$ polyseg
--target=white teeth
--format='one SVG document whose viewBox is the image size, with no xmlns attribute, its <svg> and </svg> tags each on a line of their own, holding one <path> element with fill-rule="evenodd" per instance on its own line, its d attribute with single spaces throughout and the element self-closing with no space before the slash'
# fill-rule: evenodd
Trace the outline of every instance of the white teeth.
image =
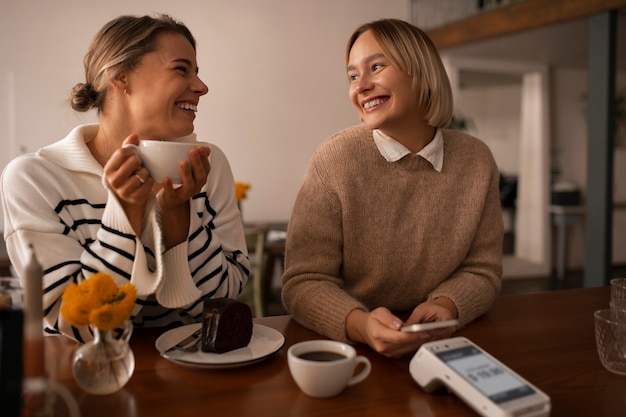
<svg viewBox="0 0 626 417">
<path fill-rule="evenodd" d="M 375 99 L 365 103 L 363 107 L 366 110 L 375 106 L 379 105 L 383 103 L 383 100 L 381 99 Z"/>
<path fill-rule="evenodd" d="M 193 110 L 191 111 L 197 112 L 197 106 L 193 104 L 189 103 L 177 103 L 177 106 L 180 108 L 188 110 Z"/>
</svg>

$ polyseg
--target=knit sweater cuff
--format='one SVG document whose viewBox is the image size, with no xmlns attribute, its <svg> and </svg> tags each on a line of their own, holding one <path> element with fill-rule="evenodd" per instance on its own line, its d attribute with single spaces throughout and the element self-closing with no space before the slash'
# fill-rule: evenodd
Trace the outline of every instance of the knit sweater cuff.
<svg viewBox="0 0 626 417">
<path fill-rule="evenodd" d="M 491 306 L 497 294 L 495 289 L 489 285 L 484 285 L 484 279 L 480 278 L 474 278 L 466 275 L 464 280 L 456 279 L 451 279 L 443 283 L 428 296 L 429 301 L 442 296 L 451 299 L 456 306 L 458 314 L 459 324 L 459 328 L 463 327 L 485 313 Z"/>
<path fill-rule="evenodd" d="M 111 189 L 106 186 L 108 193 L 108 197 L 101 221 L 103 225 L 105 225 L 117 231 L 128 234 L 134 235 L 135 233 L 126 215 L 124 210 L 119 201 Z"/>
<path fill-rule="evenodd" d="M 335 340 L 350 344 L 355 343 L 348 338 L 346 325 L 348 316 L 352 311 L 359 310 L 368 311 L 361 303 L 351 303 L 349 304 L 331 306 L 327 309 L 327 313 L 340 318 L 340 320 L 334 319 L 329 320 L 327 324 L 328 337 Z"/>
<path fill-rule="evenodd" d="M 136 245 L 135 260 L 133 264 L 133 269 L 131 275 L 131 281 L 135 287 L 138 296 L 147 296 L 155 292 L 160 282 L 161 275 L 159 270 L 152 272 L 147 268 L 148 262 L 146 253 L 139 240 Z"/>
<path fill-rule="evenodd" d="M 187 261 L 187 242 L 183 242 L 167 251 L 163 255 L 164 268 L 162 285 L 157 289 L 156 294 L 157 301 L 163 306 L 167 308 L 179 308 L 187 306 L 198 300 L 202 296 L 201 292 L 196 286 L 190 273 Z"/>
<path fill-rule="evenodd" d="M 347 336 L 346 321 L 348 316 L 353 310 L 358 309 L 368 311 L 366 307 L 343 291 L 336 289 L 321 288 L 315 284 L 308 287 L 306 291 L 300 293 L 300 296 L 305 296 L 313 299 L 309 303 L 296 299 L 292 300 L 290 308 L 293 317 L 305 326 L 332 339 L 341 341 L 347 343 L 352 343 Z M 318 294 L 312 297 L 311 294 Z"/>
</svg>

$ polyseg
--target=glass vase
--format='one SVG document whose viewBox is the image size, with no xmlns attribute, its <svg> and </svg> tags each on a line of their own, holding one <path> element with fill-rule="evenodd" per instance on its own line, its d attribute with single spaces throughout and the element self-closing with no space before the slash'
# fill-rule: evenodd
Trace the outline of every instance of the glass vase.
<svg viewBox="0 0 626 417">
<path fill-rule="evenodd" d="M 135 365 L 135 358 L 129 344 L 129 340 L 132 333 L 132 325 L 131 321 L 126 321 L 123 332 L 117 337 L 112 331 L 101 331 L 94 327 L 94 340 L 83 345 L 74 354 L 72 370 L 75 380 L 80 387 L 89 393 L 99 395 L 111 394 L 119 390 L 128 382 L 134 371 Z"/>
</svg>

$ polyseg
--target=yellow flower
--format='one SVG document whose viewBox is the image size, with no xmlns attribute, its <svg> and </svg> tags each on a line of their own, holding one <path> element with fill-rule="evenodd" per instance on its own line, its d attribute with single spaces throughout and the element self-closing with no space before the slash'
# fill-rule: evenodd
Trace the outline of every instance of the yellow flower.
<svg viewBox="0 0 626 417">
<path fill-rule="evenodd" d="M 90 298 L 85 296 L 84 292 L 75 283 L 67 287 L 63 294 L 62 299 L 61 313 L 67 322 L 76 327 L 90 324 L 89 323 L 89 312 L 98 305 Z"/>
<path fill-rule="evenodd" d="M 117 286 L 111 277 L 103 273 L 98 272 L 82 282 L 81 285 L 86 293 L 93 298 L 95 302 L 103 303 L 110 302 L 117 292 Z"/>
<path fill-rule="evenodd" d="M 131 315 L 135 304 L 136 296 L 136 290 L 134 285 L 130 283 L 121 285 L 119 289 L 119 294 L 124 296 L 117 301 L 119 310 L 127 317 Z"/>
<path fill-rule="evenodd" d="M 250 185 L 251 184 L 237 181 L 235 183 L 236 197 L 236 201 L 240 201 L 246 198 L 247 196 L 247 190 L 250 189 Z"/>
<path fill-rule="evenodd" d="M 123 312 L 119 311 L 115 304 L 109 303 L 92 310 L 89 315 L 89 319 L 90 323 L 102 331 L 110 331 L 122 326 L 127 317 L 123 315 Z"/>
<path fill-rule="evenodd" d="M 65 289 L 62 298 L 61 314 L 65 320 L 75 327 L 87 325 L 92 325 L 103 331 L 109 331 L 122 326 L 125 320 L 130 319 L 136 298 L 136 290 L 133 284 L 129 283 L 122 285 L 118 288 L 112 277 L 103 273 L 97 273 L 78 284 L 71 284 Z"/>
</svg>

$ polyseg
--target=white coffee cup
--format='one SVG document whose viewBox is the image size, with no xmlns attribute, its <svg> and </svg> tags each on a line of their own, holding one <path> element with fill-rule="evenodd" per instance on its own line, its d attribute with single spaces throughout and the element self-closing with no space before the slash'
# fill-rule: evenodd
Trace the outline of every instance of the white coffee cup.
<svg viewBox="0 0 626 417">
<path fill-rule="evenodd" d="M 208 144 L 203 142 L 176 142 L 152 140 L 141 140 L 138 145 L 129 144 L 125 146 L 133 148 L 143 162 L 144 167 L 149 171 L 150 175 L 155 182 L 160 183 L 164 177 L 169 177 L 173 184 L 180 184 L 182 183 L 179 165 L 181 161 L 185 160 L 189 161 L 188 150 L 201 146 L 208 146 Z"/>
<path fill-rule="evenodd" d="M 309 396 L 322 398 L 336 396 L 348 386 L 356 384 L 364 380 L 369 374 L 371 370 L 371 363 L 366 357 L 358 355 L 353 347 L 345 343 L 329 340 L 313 340 L 296 343 L 288 349 L 288 364 L 292 377 L 301 390 Z M 364 365 L 358 374 L 353 375 L 359 364 Z"/>
</svg>

